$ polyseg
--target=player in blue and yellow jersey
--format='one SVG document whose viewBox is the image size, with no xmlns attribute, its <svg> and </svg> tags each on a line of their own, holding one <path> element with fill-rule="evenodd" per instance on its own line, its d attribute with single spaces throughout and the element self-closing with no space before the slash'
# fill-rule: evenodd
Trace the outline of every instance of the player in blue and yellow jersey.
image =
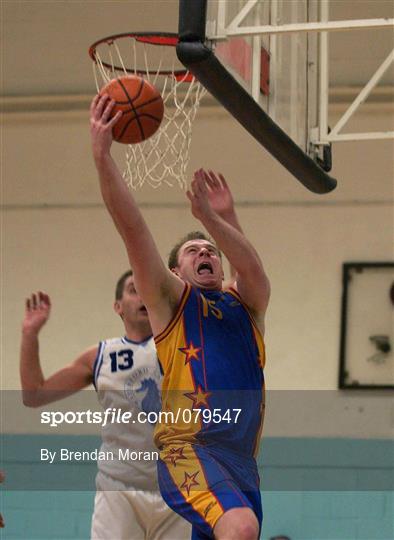
<svg viewBox="0 0 394 540">
<path fill-rule="evenodd" d="M 155 440 L 161 451 L 158 469 L 160 488 L 167 503 L 193 524 L 192 539 L 256 540 L 260 532 L 262 517 L 258 473 L 255 458 L 259 442 L 264 410 L 264 317 L 270 294 L 269 283 L 257 252 L 237 226 L 235 214 L 226 217 L 213 202 L 212 192 L 221 192 L 231 197 L 224 179 L 201 169 L 195 173 L 188 196 L 193 214 L 204 226 L 215 242 L 198 233 L 183 239 L 174 249 L 168 269 L 164 264 L 148 228 L 110 153 L 113 126 L 120 117 L 119 113 L 109 119 L 114 104 L 106 95 L 94 97 L 91 107 L 91 131 L 93 155 L 98 172 L 103 199 L 124 242 L 134 273 L 135 285 L 148 311 L 160 362 L 164 373 L 162 396 L 163 413 L 168 413 L 156 429 Z M 235 278 L 231 288 L 223 288 L 223 271 L 220 250 L 224 253 L 235 271 Z"/>
</svg>

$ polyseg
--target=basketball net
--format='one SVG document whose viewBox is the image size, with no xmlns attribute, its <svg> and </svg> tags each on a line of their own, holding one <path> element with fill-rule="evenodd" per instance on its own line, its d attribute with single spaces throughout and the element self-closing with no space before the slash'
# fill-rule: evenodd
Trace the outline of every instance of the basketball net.
<svg viewBox="0 0 394 540">
<path fill-rule="evenodd" d="M 202 96 L 206 93 L 204 88 L 180 63 L 176 57 L 175 46 L 177 42 L 177 36 L 173 34 L 159 34 L 153 35 L 143 33 L 112 36 L 92 45 L 90 55 L 94 61 L 93 68 L 97 92 L 112 79 L 134 74 L 147 80 L 160 91 L 164 104 L 164 113 L 163 120 L 157 132 L 145 141 L 126 146 L 126 168 L 123 175 L 128 185 L 134 189 L 148 182 L 154 189 L 164 184 L 172 186 L 177 183 L 184 190 L 186 186 L 186 171 L 190 154 L 192 127 Z"/>
</svg>

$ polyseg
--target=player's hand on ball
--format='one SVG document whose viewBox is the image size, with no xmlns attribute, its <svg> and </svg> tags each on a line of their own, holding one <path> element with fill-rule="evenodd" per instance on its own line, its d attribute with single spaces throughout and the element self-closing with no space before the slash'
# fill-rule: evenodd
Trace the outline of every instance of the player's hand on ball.
<svg viewBox="0 0 394 540">
<path fill-rule="evenodd" d="M 115 123 L 119 120 L 122 115 L 122 111 L 119 111 L 110 119 L 111 112 L 115 104 L 106 94 L 102 95 L 97 94 L 91 103 L 90 112 L 90 126 L 93 154 L 96 159 L 103 154 L 109 151 L 113 140 L 112 129 Z"/>
<path fill-rule="evenodd" d="M 51 304 L 49 296 L 40 290 L 37 294 L 35 293 L 31 294 L 30 298 L 26 298 L 25 313 L 22 325 L 23 332 L 37 334 L 45 323 L 46 323 L 50 316 Z"/>
</svg>

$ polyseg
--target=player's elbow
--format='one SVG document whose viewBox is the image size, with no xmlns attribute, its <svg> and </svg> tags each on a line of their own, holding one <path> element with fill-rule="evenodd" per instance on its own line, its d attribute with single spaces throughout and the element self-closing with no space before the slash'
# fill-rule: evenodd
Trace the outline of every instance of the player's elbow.
<svg viewBox="0 0 394 540">
<path fill-rule="evenodd" d="M 36 408 L 42 405 L 43 404 L 41 400 L 40 401 L 39 393 L 35 390 L 23 390 L 22 393 L 22 401 L 24 406 L 31 408 Z"/>
</svg>

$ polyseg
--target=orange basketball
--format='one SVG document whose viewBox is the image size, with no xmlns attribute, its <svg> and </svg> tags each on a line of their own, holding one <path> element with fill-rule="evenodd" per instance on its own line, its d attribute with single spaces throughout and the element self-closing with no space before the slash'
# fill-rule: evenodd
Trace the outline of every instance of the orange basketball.
<svg viewBox="0 0 394 540">
<path fill-rule="evenodd" d="M 160 126 L 164 112 L 164 106 L 162 98 L 157 89 L 146 80 L 137 76 L 128 76 L 112 80 L 104 87 L 101 89 L 100 94 L 108 94 L 116 103 L 112 111 L 111 118 L 120 110 L 124 113 L 113 127 L 113 136 L 116 141 L 126 144 L 131 144 L 140 143 L 154 134 Z"/>
</svg>

